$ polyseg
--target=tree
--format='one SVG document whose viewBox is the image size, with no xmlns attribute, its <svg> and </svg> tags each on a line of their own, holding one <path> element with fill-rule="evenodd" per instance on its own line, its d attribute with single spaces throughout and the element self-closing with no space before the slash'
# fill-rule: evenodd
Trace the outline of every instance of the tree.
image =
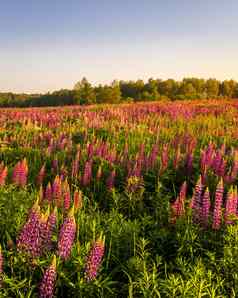
<svg viewBox="0 0 238 298">
<path fill-rule="evenodd" d="M 94 89 L 84 76 L 84 78 L 81 81 L 77 82 L 74 87 L 75 94 L 74 97 L 76 103 L 81 105 L 86 104 L 94 104 L 96 101 L 96 95 Z"/>
</svg>

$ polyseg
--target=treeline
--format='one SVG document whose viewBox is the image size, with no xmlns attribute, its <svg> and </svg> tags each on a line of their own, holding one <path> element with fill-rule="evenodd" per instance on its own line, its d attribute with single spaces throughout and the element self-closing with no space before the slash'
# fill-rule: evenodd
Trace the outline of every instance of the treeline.
<svg viewBox="0 0 238 298">
<path fill-rule="evenodd" d="M 78 104 L 83 105 L 101 103 L 112 103 L 129 102 L 146 101 L 169 100 L 213 99 L 222 98 L 238 98 L 238 82 L 231 80 L 219 81 L 215 79 L 184 78 L 182 81 L 178 81 L 171 79 L 164 80 L 158 79 L 149 79 L 146 83 L 142 80 L 132 81 L 114 81 L 109 85 L 103 85 L 93 86 L 85 77 L 81 81 L 77 82 L 72 90 L 64 89 L 45 94 L 26 94 L 0 93 L 0 106 L 5 107 L 19 107 L 42 106 L 74 105 Z"/>
</svg>

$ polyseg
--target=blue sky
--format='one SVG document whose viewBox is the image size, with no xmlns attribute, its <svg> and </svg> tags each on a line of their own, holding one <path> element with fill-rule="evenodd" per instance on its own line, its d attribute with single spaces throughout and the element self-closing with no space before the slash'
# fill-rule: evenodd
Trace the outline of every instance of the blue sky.
<svg viewBox="0 0 238 298">
<path fill-rule="evenodd" d="M 93 83 L 107 83 L 115 79 L 131 79 L 155 77 L 180 79 L 186 76 L 207 77 L 215 77 L 219 79 L 233 78 L 238 80 L 238 0 L 169 0 L 165 1 L 155 0 L 119 0 L 92 0 L 85 1 L 77 0 L 40 0 L 12 0 L 6 1 L 0 0 L 0 91 L 29 92 L 44 92 L 62 88 L 72 88 L 75 82 L 85 76 Z"/>
</svg>

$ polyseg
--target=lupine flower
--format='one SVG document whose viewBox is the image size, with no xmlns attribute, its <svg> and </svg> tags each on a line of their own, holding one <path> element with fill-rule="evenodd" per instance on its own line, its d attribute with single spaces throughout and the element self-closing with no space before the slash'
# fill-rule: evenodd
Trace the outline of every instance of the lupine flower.
<svg viewBox="0 0 238 298">
<path fill-rule="evenodd" d="M 226 202 L 225 211 L 225 224 L 231 224 L 234 222 L 231 219 L 232 216 L 236 216 L 237 208 L 237 189 L 233 190 L 235 189 L 231 188 L 228 193 Z"/>
<path fill-rule="evenodd" d="M 52 298 L 54 294 L 54 290 L 56 281 L 57 274 L 56 269 L 56 257 L 54 254 L 53 259 L 51 265 L 49 266 L 45 272 L 42 280 L 40 284 L 39 293 L 39 297 L 42 298 Z"/>
<path fill-rule="evenodd" d="M 85 270 L 85 275 L 86 279 L 88 282 L 94 280 L 96 277 L 104 254 L 105 246 L 105 239 L 101 237 L 99 237 L 93 244 L 87 259 Z"/>
<path fill-rule="evenodd" d="M 209 217 L 210 207 L 211 203 L 210 202 L 210 194 L 208 188 L 206 188 L 205 192 L 202 198 L 202 208 L 201 213 L 202 221 L 204 226 L 207 226 Z"/>
<path fill-rule="evenodd" d="M 203 188 L 202 181 L 202 177 L 200 176 L 195 186 L 194 196 L 193 197 L 193 218 L 194 222 L 198 223 L 200 222 L 201 214 L 201 210 L 202 204 L 201 199 Z"/>
<path fill-rule="evenodd" d="M 42 185 L 45 175 L 45 166 L 44 164 L 41 168 L 37 177 L 37 185 L 40 185 L 38 186 Z"/>
<path fill-rule="evenodd" d="M 213 221 L 212 228 L 217 230 L 220 228 L 222 216 L 222 210 L 223 192 L 224 192 L 223 181 L 221 180 L 218 185 L 216 190 L 215 197 L 215 203 L 213 217 Z"/>
<path fill-rule="evenodd" d="M 64 205 L 64 209 L 67 210 L 70 208 L 71 203 L 71 199 L 70 188 L 68 183 L 67 180 L 63 183 L 63 193 Z"/>
<path fill-rule="evenodd" d="M 181 187 L 179 195 L 175 201 L 175 202 L 171 204 L 171 214 L 172 212 L 171 221 L 173 223 L 175 223 L 177 219 L 185 214 L 185 209 L 184 205 L 186 196 L 187 189 L 187 185 L 186 180 Z"/>
<path fill-rule="evenodd" d="M 62 207 L 63 200 L 62 199 L 62 185 L 60 177 L 57 175 L 55 178 L 55 179 L 52 186 L 52 195 L 55 203 L 57 207 Z"/>
<path fill-rule="evenodd" d="M 6 179 L 8 172 L 8 171 L 7 167 L 2 166 L 4 167 L 0 168 L 0 186 L 6 185 L 5 184 Z"/>
<path fill-rule="evenodd" d="M 53 211 L 49 216 L 47 222 L 47 235 L 46 239 L 45 244 L 46 249 L 51 249 L 52 247 L 52 237 L 54 230 L 56 226 L 57 218 L 57 207 L 55 207 Z"/>
<path fill-rule="evenodd" d="M 52 188 L 50 183 L 50 181 L 47 185 L 45 192 L 45 199 L 49 202 L 53 201 L 52 200 Z"/>
<path fill-rule="evenodd" d="M 13 183 L 17 185 L 18 186 L 24 187 L 25 186 L 27 182 L 28 168 L 26 159 L 22 160 L 24 161 L 19 161 L 16 165 L 13 170 L 13 175 L 12 177 Z"/>
<path fill-rule="evenodd" d="M 59 236 L 58 245 L 58 252 L 59 256 L 63 259 L 66 260 L 70 257 L 71 251 L 73 244 L 75 236 L 76 230 L 76 224 L 74 216 L 74 208 L 72 208 L 69 213 L 67 217 L 65 219 L 61 227 Z"/>
<path fill-rule="evenodd" d="M 46 246 L 48 238 L 48 233 L 47 224 L 49 216 L 49 208 L 48 206 L 47 212 L 45 214 L 41 214 L 40 221 L 40 231 L 41 245 L 40 243 L 41 248 L 41 252 L 42 252 L 46 249 L 48 248 Z"/>
<path fill-rule="evenodd" d="M 100 164 L 96 175 L 97 182 L 98 181 L 101 179 L 102 175 L 102 167 Z"/>
<path fill-rule="evenodd" d="M 77 189 L 74 193 L 74 209 L 76 212 L 81 209 L 83 204 L 82 199 L 82 193 L 81 191 L 77 191 Z"/>
<path fill-rule="evenodd" d="M 21 251 L 23 251 L 33 256 L 34 257 L 36 257 L 40 255 L 41 244 L 40 231 L 40 208 L 38 204 L 38 199 L 31 209 L 28 218 L 27 222 L 26 222 L 17 238 L 17 248 Z"/>
<path fill-rule="evenodd" d="M 86 161 L 84 169 L 83 177 L 82 178 L 82 182 L 83 186 L 86 186 L 90 184 L 92 176 L 92 160 L 88 161 Z"/>
</svg>

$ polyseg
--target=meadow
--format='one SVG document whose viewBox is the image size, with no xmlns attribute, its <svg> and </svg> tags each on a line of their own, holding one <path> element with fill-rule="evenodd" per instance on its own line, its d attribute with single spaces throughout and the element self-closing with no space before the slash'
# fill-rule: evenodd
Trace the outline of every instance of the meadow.
<svg viewBox="0 0 238 298">
<path fill-rule="evenodd" d="M 238 207 L 237 179 L 238 175 L 238 102 L 230 100 L 216 100 L 196 101 L 123 104 L 119 105 L 69 106 L 54 108 L 0 109 L 0 297 L 155 297 L 238 297 Z"/>
</svg>

